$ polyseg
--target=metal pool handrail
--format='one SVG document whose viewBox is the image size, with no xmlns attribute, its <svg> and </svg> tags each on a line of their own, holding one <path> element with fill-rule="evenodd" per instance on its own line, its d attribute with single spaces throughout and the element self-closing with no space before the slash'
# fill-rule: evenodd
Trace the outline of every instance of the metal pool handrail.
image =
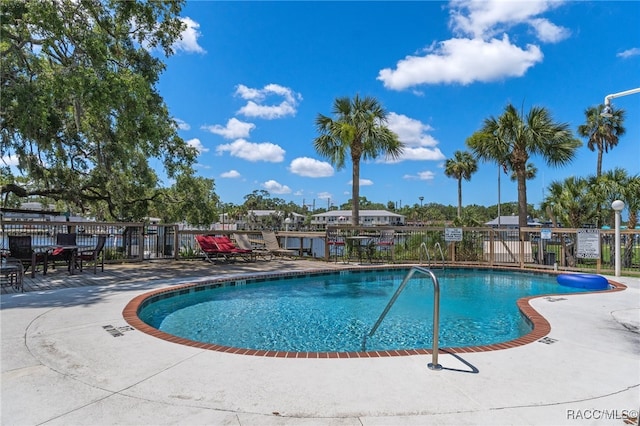
<svg viewBox="0 0 640 426">
<path fill-rule="evenodd" d="M 428 266 L 430 269 L 431 265 L 431 261 L 429 252 L 425 242 L 422 242 L 420 246 L 419 253 L 419 262 L 422 263 L 422 250 L 424 247 L 424 252 L 425 252 L 428 263 Z"/>
<path fill-rule="evenodd" d="M 419 262 L 422 263 L 422 250 L 423 248 L 426 255 L 426 256 L 428 264 L 428 268 L 431 269 L 431 261 L 429 251 L 425 242 L 422 242 L 420 246 L 419 253 Z M 444 271 L 445 267 L 445 259 L 443 251 L 439 242 L 434 243 L 434 249 L 438 249 L 441 255 L 442 263 L 442 268 Z"/>
<path fill-rule="evenodd" d="M 436 242 L 434 246 L 434 250 L 436 247 L 439 251 L 441 255 L 442 263 L 442 268 L 444 271 L 445 267 L 445 258 L 443 252 L 443 251 L 439 242 Z"/>
<path fill-rule="evenodd" d="M 439 326 L 439 296 L 440 292 L 438 280 L 434 273 L 429 269 L 417 266 L 414 266 L 405 277 L 371 330 L 365 337 L 363 341 L 363 350 L 366 343 L 367 336 L 371 338 L 400 294 L 404 289 L 409 281 L 417 271 L 427 275 L 429 275 L 434 285 L 434 298 L 433 321 L 433 335 L 432 358 L 432 362 L 427 365 L 429 369 L 438 371 L 442 370 L 442 366 L 438 363 L 438 348 Z"/>
</svg>

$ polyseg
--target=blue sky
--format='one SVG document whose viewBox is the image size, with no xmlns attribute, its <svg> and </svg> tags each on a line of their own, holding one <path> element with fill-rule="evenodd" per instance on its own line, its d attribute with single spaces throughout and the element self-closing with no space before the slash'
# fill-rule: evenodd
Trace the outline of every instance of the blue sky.
<svg viewBox="0 0 640 426">
<path fill-rule="evenodd" d="M 433 202 L 457 206 L 457 181 L 444 175 L 443 163 L 458 150 L 466 150 L 465 140 L 490 116 L 499 116 L 508 102 L 527 112 L 534 105 L 548 108 L 556 121 L 568 123 L 574 132 L 585 120 L 584 109 L 602 103 L 606 95 L 640 87 L 640 2 L 480 1 L 457 0 L 449 2 L 242 2 L 188 1 L 181 15 L 189 27 L 176 47 L 176 54 L 166 60 L 167 67 L 158 87 L 172 114 L 180 124 L 180 135 L 200 150 L 196 173 L 215 180 L 216 190 L 223 202 L 241 204 L 253 190 L 266 190 L 274 197 L 318 207 L 341 204 L 351 198 L 351 164 L 339 171 L 313 150 L 313 139 L 318 136 L 314 123 L 318 113 L 329 115 L 336 97 L 372 96 L 378 99 L 389 113 L 389 126 L 407 146 L 402 160 L 392 163 L 381 161 L 361 163 L 361 196 L 385 204 L 391 200 L 399 206 Z M 622 166 L 631 174 L 640 174 L 640 93 L 613 99 L 614 107 L 626 109 L 626 133 L 615 148 L 603 156 L 603 171 Z M 597 154 L 589 150 L 584 143 L 572 165 L 558 169 L 548 168 L 541 158 L 531 158 L 538 169 L 538 178 L 528 182 L 528 201 L 538 207 L 550 182 L 572 176 L 595 174 Z M 497 203 L 497 165 L 480 162 L 477 174 L 463 184 L 463 204 L 493 205 Z M 501 182 L 501 202 L 517 201 L 516 184 L 503 175 Z"/>
</svg>

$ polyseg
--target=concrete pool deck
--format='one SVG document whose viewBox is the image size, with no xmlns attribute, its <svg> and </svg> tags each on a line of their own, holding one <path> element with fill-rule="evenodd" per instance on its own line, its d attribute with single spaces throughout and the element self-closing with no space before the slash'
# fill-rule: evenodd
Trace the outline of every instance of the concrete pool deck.
<svg viewBox="0 0 640 426">
<path fill-rule="evenodd" d="M 2 425 L 148 424 L 304 425 L 543 424 L 625 424 L 625 415 L 637 416 L 640 403 L 640 279 L 621 277 L 614 280 L 627 285 L 627 290 L 602 294 L 567 295 L 535 298 L 530 304 L 551 323 L 551 332 L 540 341 L 507 350 L 458 354 L 440 353 L 439 362 L 445 370 L 433 372 L 425 367 L 432 359 L 427 355 L 360 359 L 290 359 L 229 354 L 174 344 L 129 328 L 121 313 L 130 300 L 144 292 L 213 275 L 242 274 L 266 269 L 309 270 L 332 266 L 323 262 L 298 260 L 258 262 L 253 266 L 208 265 L 206 269 L 157 266 L 134 267 L 124 274 L 81 274 L 71 277 L 62 272 L 51 275 L 63 288 L 31 291 L 23 294 L 3 294 L 0 299 L 1 343 L 1 420 Z M 73 287 L 80 279 L 94 284 Z"/>
</svg>

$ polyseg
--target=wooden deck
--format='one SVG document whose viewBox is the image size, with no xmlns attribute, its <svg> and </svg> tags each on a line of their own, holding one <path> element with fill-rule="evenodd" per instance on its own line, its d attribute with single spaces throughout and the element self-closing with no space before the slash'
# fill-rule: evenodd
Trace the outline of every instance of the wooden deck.
<svg viewBox="0 0 640 426">
<path fill-rule="evenodd" d="M 24 292 L 42 291 L 87 286 L 110 286 L 126 282 L 129 286 L 138 282 L 163 279 L 171 280 L 201 277 L 209 275 L 214 276 L 220 274 L 246 274 L 296 269 L 323 269 L 338 268 L 348 266 L 319 260 L 296 259 L 292 260 L 274 259 L 267 261 L 260 260 L 252 262 L 239 261 L 226 263 L 220 262 L 215 264 L 202 260 L 183 261 L 169 260 L 148 261 L 117 264 L 105 264 L 104 272 L 98 270 L 97 275 L 93 273 L 93 267 L 86 268 L 83 272 L 77 272 L 72 275 L 65 268 L 49 269 L 47 275 L 43 275 L 41 269 L 36 272 L 35 277 L 31 278 L 30 270 L 24 276 Z M 20 293 L 6 283 L 2 280 L 1 294 L 7 294 Z"/>
</svg>

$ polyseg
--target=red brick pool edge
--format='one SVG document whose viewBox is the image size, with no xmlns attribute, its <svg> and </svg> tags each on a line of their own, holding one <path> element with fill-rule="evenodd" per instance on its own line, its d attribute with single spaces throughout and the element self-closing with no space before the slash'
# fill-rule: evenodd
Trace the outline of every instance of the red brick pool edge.
<svg viewBox="0 0 640 426">
<path fill-rule="evenodd" d="M 331 359 L 346 358 L 370 358 L 433 354 L 431 349 L 410 349 L 371 351 L 341 352 L 303 352 L 260 350 L 232 347 L 194 341 L 169 334 L 152 327 L 141 320 L 138 315 L 140 307 L 149 299 L 155 296 L 200 286 L 225 283 L 257 277 L 251 276 L 213 279 L 206 282 L 188 283 L 144 293 L 131 300 L 125 307 L 122 314 L 126 322 L 137 330 L 149 335 L 169 342 L 201 349 L 243 355 L 284 358 L 316 359 L 321 358 Z M 494 344 L 478 346 L 441 348 L 438 353 L 468 353 L 493 351 L 513 348 L 535 342 L 546 336 L 552 330 L 549 322 L 530 305 L 529 301 L 537 298 L 552 296 L 548 294 L 522 298 L 517 301 L 518 308 L 532 325 L 533 330 L 529 333 L 516 339 Z M 624 284 L 615 281 L 609 280 L 612 289 L 590 292 L 575 293 L 568 296 L 577 296 L 596 293 L 604 293 L 622 291 L 627 288 Z M 259 278 L 269 279 L 292 275 L 292 273 L 275 273 L 277 274 L 260 275 Z M 329 272 L 327 271 L 313 271 L 312 273 Z M 302 275 L 298 272 L 293 274 Z"/>
</svg>

